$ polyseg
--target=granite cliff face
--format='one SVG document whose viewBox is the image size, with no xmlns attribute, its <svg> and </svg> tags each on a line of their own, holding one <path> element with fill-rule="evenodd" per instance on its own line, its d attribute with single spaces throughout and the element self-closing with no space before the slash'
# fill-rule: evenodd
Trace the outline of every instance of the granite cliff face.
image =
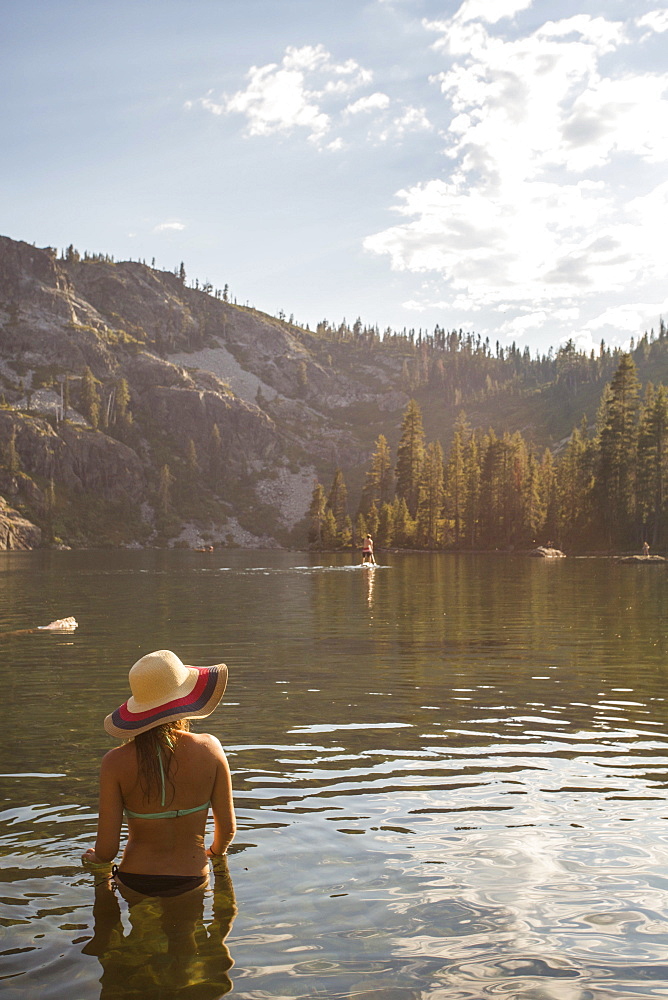
<svg viewBox="0 0 668 1000">
<path fill-rule="evenodd" d="M 29 550 L 37 547 L 41 544 L 42 534 L 38 528 L 12 508 L 0 496 L 0 550 Z"/>
<path fill-rule="evenodd" d="M 175 275 L 132 262 L 115 263 L 105 258 L 80 259 L 76 252 L 60 259 L 55 251 L 0 237 L 0 495 L 42 531 L 43 542 L 73 544 L 193 544 L 209 542 L 265 546 L 304 543 L 303 519 L 316 475 L 326 479 L 339 464 L 360 478 L 373 441 L 375 423 L 393 417 L 397 422 L 408 397 L 397 388 L 402 362 L 400 352 L 374 364 L 350 366 L 349 348 L 186 285 Z M 0 547 L 10 544 L 9 515 L 0 509 Z M 365 411 L 362 433 L 355 426 L 360 412 Z"/>
</svg>

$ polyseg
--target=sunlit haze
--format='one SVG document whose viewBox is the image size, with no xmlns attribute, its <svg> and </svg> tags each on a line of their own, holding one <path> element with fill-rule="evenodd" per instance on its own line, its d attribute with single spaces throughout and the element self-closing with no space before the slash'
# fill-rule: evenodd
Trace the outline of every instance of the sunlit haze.
<svg viewBox="0 0 668 1000">
<path fill-rule="evenodd" d="M 379 328 L 458 328 L 542 352 L 572 337 L 581 348 L 622 345 L 658 324 L 668 311 L 668 211 L 668 9 L 643 0 L 330 0 L 121 0 L 112 4 L 91 0 L 0 0 L 0 76 L 4 93 L 1 234 L 37 244 L 107 253 L 172 270 L 183 260 L 188 280 L 228 287 L 232 299 L 313 327 L 322 319 L 377 324 Z"/>
</svg>

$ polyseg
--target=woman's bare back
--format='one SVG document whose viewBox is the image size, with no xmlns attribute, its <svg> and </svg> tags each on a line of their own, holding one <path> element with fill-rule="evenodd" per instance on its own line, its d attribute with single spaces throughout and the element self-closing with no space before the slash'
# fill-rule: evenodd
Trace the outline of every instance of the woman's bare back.
<svg viewBox="0 0 668 1000">
<path fill-rule="evenodd" d="M 210 734 L 179 733 L 168 767 L 163 753 L 165 771 L 165 802 L 161 802 L 161 788 L 153 788 L 148 799 L 140 783 L 136 748 L 132 742 L 111 751 L 104 758 L 119 789 L 123 807 L 135 815 L 127 815 L 128 839 L 119 867 L 123 871 L 145 874 L 199 875 L 208 871 L 208 860 L 204 842 L 208 803 L 212 805 L 217 825 L 227 825 L 229 816 L 233 816 L 227 763 L 220 742 Z M 185 810 L 187 814 L 174 816 L 176 810 Z"/>
</svg>

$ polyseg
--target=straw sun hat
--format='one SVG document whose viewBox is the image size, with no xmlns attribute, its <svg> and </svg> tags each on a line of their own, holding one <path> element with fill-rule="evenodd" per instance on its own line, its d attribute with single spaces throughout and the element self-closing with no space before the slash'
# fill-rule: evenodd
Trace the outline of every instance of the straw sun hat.
<svg viewBox="0 0 668 1000">
<path fill-rule="evenodd" d="M 130 668 L 129 679 L 132 696 L 104 720 L 104 727 L 107 733 L 116 738 L 127 739 L 162 724 L 186 718 L 204 718 L 212 713 L 221 699 L 226 687 L 228 672 L 225 664 L 208 667 L 185 666 L 176 654 L 168 650 L 158 650 L 142 657 Z"/>
</svg>

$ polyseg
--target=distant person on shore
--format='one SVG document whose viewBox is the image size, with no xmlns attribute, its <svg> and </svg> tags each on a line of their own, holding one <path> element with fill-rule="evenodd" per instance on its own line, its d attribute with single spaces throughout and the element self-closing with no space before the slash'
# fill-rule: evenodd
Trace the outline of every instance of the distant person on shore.
<svg viewBox="0 0 668 1000">
<path fill-rule="evenodd" d="M 649 555 L 650 551 L 650 547 L 647 541 L 644 541 L 643 546 L 643 556 L 647 558 Z"/>
<path fill-rule="evenodd" d="M 210 667 L 187 666 L 170 650 L 160 650 L 141 657 L 128 673 L 132 696 L 103 721 L 108 735 L 128 741 L 104 755 L 101 766 L 98 830 L 95 846 L 84 853 L 81 860 L 88 869 L 108 869 L 117 888 L 131 905 L 145 897 L 169 897 L 207 888 L 209 875 L 209 860 L 223 858 L 236 830 L 229 765 L 219 741 L 212 735 L 190 733 L 188 719 L 209 717 L 221 700 L 228 679 L 225 663 Z M 128 839 L 119 865 L 110 867 L 119 849 L 123 813 L 128 823 Z M 212 846 L 205 848 L 205 830 L 209 807 L 215 820 Z"/>
<path fill-rule="evenodd" d="M 362 548 L 362 562 L 365 563 L 376 564 L 373 547 L 373 540 L 369 533 L 367 534 L 364 540 Z"/>
</svg>

